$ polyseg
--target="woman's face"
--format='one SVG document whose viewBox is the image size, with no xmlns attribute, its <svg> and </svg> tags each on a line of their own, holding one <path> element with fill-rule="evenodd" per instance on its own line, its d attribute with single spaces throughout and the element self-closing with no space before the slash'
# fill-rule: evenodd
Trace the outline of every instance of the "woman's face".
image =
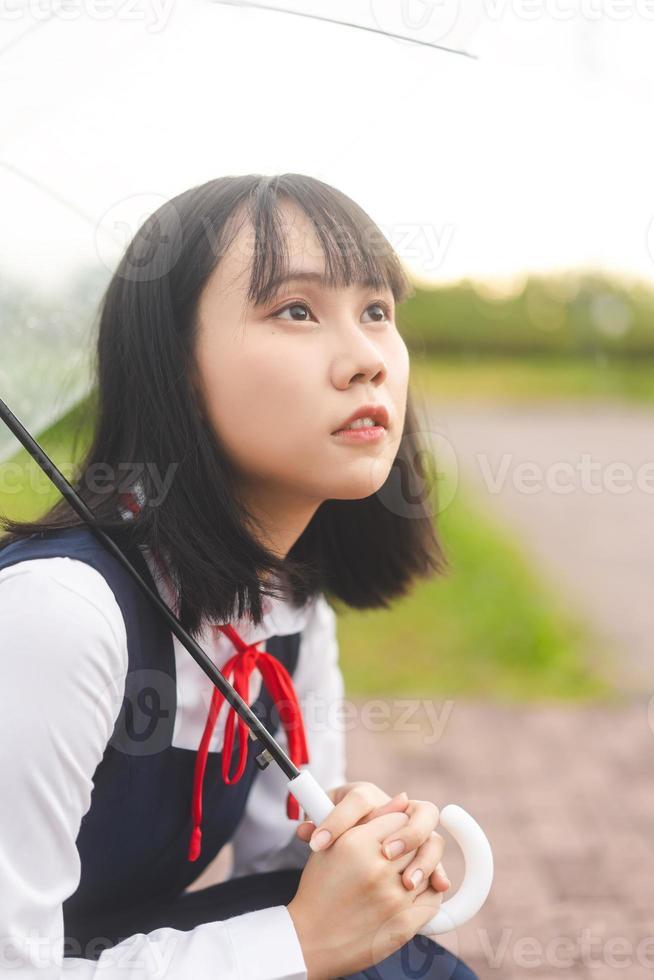
<svg viewBox="0 0 654 980">
<path fill-rule="evenodd" d="M 409 355 L 394 322 L 394 298 L 389 288 L 378 291 L 358 285 L 339 290 L 314 281 L 293 280 L 282 284 L 274 297 L 259 308 L 246 300 L 252 258 L 253 228 L 247 219 L 208 281 L 199 301 L 196 355 L 197 382 L 205 416 L 235 466 L 246 501 L 299 534 L 324 499 L 359 499 L 374 493 L 384 484 L 398 450 L 404 423 L 409 373 Z M 288 245 L 290 270 L 324 274 L 324 257 L 310 221 L 296 205 L 283 205 L 283 227 Z M 367 403 L 382 403 L 389 413 L 387 432 L 376 442 L 348 443 L 331 435 L 351 413 Z M 388 304 L 389 317 L 385 312 L 380 302 Z"/>
</svg>

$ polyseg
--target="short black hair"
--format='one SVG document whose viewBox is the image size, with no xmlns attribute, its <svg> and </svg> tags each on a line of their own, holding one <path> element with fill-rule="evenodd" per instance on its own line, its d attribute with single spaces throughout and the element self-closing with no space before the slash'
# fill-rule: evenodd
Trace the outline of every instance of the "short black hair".
<svg viewBox="0 0 654 980">
<path fill-rule="evenodd" d="M 71 482 L 105 531 L 127 545 L 146 545 L 168 560 L 180 593 L 179 619 L 188 631 L 197 631 L 203 617 L 223 622 L 248 613 L 257 625 L 261 622 L 263 596 L 281 594 L 265 586 L 259 576 L 284 582 L 283 594 L 299 606 L 320 592 L 357 609 L 388 607 L 391 599 L 406 594 L 414 579 L 441 573 L 448 567 L 432 518 L 433 493 L 410 394 L 400 448 L 383 488 L 362 500 L 325 499 L 283 560 L 261 545 L 252 531 L 252 518 L 234 491 L 234 471 L 199 409 L 196 390 L 191 383 L 199 297 L 213 270 L 237 233 L 240 217 L 250 217 L 255 235 L 248 299 L 263 303 L 289 267 L 278 204 L 285 200 L 297 204 L 312 222 L 323 249 L 326 275 L 335 286 L 359 282 L 390 288 L 398 304 L 415 292 L 392 246 L 364 210 L 344 193 L 313 177 L 290 173 L 274 176 L 255 174 L 221 177 L 181 192 L 150 215 L 134 236 L 108 284 L 101 301 L 93 387 L 89 402 L 93 423 L 93 441 Z M 26 523 L 0 517 L 5 532 L 0 547 L 27 535 L 85 525 L 63 497 L 40 519 Z M 127 521 L 119 514 L 126 472 L 138 473 L 146 501 L 137 517 Z M 174 476 L 164 497 L 153 505 L 160 489 L 151 480 L 151 468 L 163 475 L 175 463 Z M 114 476 L 100 489 L 89 486 L 88 473 L 103 464 Z"/>
</svg>

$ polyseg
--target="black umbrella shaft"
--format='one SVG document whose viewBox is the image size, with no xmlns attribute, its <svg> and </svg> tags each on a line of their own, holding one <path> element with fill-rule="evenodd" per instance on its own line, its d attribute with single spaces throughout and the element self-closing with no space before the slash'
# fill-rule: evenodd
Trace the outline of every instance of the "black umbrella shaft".
<svg viewBox="0 0 654 980">
<path fill-rule="evenodd" d="M 97 524 L 94 515 L 60 471 L 0 397 L 0 417 L 55 485 L 80 517 L 87 522 L 96 537 L 128 571 L 165 618 L 173 632 L 250 729 L 258 738 L 289 779 L 297 777 L 300 772 L 278 743 L 203 650 L 186 630 L 159 594 L 154 592 L 118 546 Z"/>
</svg>

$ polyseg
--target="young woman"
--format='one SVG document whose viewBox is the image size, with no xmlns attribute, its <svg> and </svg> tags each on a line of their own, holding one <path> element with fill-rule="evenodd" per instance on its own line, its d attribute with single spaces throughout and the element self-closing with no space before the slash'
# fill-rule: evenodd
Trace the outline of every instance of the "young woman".
<svg viewBox="0 0 654 980">
<path fill-rule="evenodd" d="M 260 770 L 244 727 L 130 576 L 63 500 L 34 524 L 5 519 L 0 559 L 0 629 L 4 658 L 0 719 L 4 804 L 0 812 L 0 918 L 6 961 L 17 980 L 47 966 L 57 976 L 122 978 L 295 978 L 376 977 L 475 978 L 463 961 L 416 932 L 436 913 L 447 883 L 434 803 L 390 795 L 370 782 L 346 782 L 343 735 L 335 713 L 344 693 L 330 596 L 359 609 L 386 607 L 418 578 L 442 572 L 446 562 L 432 524 L 408 387 L 409 359 L 394 313 L 411 288 L 388 241 L 360 207 L 329 184 L 301 175 L 223 177 L 183 192 L 153 214 L 133 238 L 103 297 L 99 327 L 93 443 L 72 481 L 95 515 L 300 766 L 306 762 L 337 806 L 320 828 L 303 820 L 276 764 Z M 235 858 L 229 878 L 215 886 L 184 891 L 230 840 Z M 342 433 L 354 416 L 371 416 L 376 426 L 363 422 Z M 315 838 L 322 828 L 332 836 L 321 848 Z M 401 841 L 400 855 L 384 850 L 391 841 Z"/>
</svg>

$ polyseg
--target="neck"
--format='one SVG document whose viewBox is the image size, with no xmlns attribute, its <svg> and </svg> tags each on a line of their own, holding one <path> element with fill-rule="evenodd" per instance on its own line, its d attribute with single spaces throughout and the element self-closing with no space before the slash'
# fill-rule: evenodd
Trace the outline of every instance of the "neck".
<svg viewBox="0 0 654 980">
<path fill-rule="evenodd" d="M 284 559 L 304 531 L 322 502 L 314 499 L 303 498 L 292 501 L 286 496 L 274 497 L 269 489 L 264 500 L 254 492 L 246 492 L 243 497 L 249 514 L 253 522 L 251 530 L 259 542 L 280 559 Z"/>
</svg>

